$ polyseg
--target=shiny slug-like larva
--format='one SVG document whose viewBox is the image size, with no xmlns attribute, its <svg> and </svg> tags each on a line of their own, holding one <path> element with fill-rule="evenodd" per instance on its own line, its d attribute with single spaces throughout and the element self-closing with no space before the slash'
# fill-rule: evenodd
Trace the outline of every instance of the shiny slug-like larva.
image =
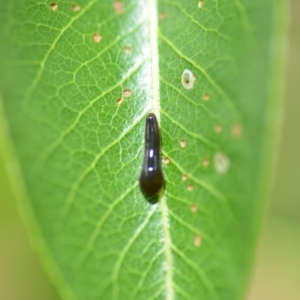
<svg viewBox="0 0 300 300">
<path fill-rule="evenodd" d="M 145 198 L 151 203 L 157 203 L 159 196 L 160 191 L 164 188 L 164 177 L 162 169 L 161 154 L 161 139 L 159 127 L 155 114 L 151 113 L 146 117 L 145 138 L 145 148 L 144 157 L 141 174 L 140 175 L 139 182 L 140 188 Z"/>
</svg>

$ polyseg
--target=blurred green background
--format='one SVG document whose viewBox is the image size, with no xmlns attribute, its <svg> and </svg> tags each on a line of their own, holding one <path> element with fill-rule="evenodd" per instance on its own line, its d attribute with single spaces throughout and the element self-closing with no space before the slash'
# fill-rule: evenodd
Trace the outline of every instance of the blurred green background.
<svg viewBox="0 0 300 300">
<path fill-rule="evenodd" d="M 300 109 L 300 86 L 299 82 L 300 74 L 300 1 L 294 0 L 291 3 L 290 42 L 288 50 L 288 59 L 283 123 L 279 154 L 275 179 L 270 201 L 259 244 L 256 260 L 248 293 L 247 300 L 300 300 L 300 158 L 300 127 L 298 122 Z M 59 300 L 57 293 L 42 269 L 39 263 L 37 256 L 31 248 L 28 237 L 17 211 L 16 202 L 9 185 L 7 174 L 5 170 L 3 154 L 0 146 L 0 299 L 7 300 Z"/>
</svg>

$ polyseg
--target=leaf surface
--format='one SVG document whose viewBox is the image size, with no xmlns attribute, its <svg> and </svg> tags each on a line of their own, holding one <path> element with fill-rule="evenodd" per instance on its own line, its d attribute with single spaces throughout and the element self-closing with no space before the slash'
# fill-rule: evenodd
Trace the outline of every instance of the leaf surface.
<svg viewBox="0 0 300 300">
<path fill-rule="evenodd" d="M 22 211 L 48 270 L 65 299 L 240 299 L 244 291 L 263 205 L 275 139 L 274 131 L 277 125 L 279 80 L 282 60 L 280 48 L 284 6 L 282 1 L 168 1 L 80 1 L 76 2 L 10 1 L 0 3 L 2 33 L 0 37 L 2 115 L 6 119 L 15 153 L 14 164 Z M 156 206 L 144 201 L 137 182 L 143 159 L 145 118 L 149 112 L 154 112 L 160 121 L 166 182 L 165 195 Z"/>
</svg>

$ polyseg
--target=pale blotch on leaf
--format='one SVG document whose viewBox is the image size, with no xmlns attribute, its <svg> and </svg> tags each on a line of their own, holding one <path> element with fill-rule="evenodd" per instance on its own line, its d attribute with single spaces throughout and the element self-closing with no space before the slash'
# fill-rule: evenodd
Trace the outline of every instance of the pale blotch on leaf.
<svg viewBox="0 0 300 300">
<path fill-rule="evenodd" d="M 96 33 L 93 35 L 93 41 L 96 43 L 98 43 L 102 40 L 102 36 L 100 34 Z"/>
<path fill-rule="evenodd" d="M 186 146 L 186 139 L 185 141 L 184 139 L 180 141 L 180 144 L 181 148 L 185 148 Z"/>
<path fill-rule="evenodd" d="M 117 14 L 121 14 L 124 13 L 124 5 L 122 1 L 114 1 L 113 6 L 114 9 Z"/>
<path fill-rule="evenodd" d="M 242 128 L 240 124 L 235 124 L 233 125 L 232 125 L 231 129 L 231 133 L 234 138 L 237 138 L 235 139 L 241 138 L 241 137 L 243 133 L 243 132 Z"/>
<path fill-rule="evenodd" d="M 214 166 L 217 173 L 222 174 L 226 174 L 229 169 L 230 165 L 230 161 L 229 157 L 225 154 L 221 152 L 216 152 L 214 158 Z"/>
<path fill-rule="evenodd" d="M 209 101 L 210 99 L 210 94 L 209 93 L 205 93 L 203 96 L 203 100 L 205 101 Z"/>
<path fill-rule="evenodd" d="M 74 12 L 78 12 L 80 10 L 80 6 L 78 4 L 74 4 L 72 5 L 72 9 Z"/>
<path fill-rule="evenodd" d="M 163 161 L 165 165 L 166 164 L 169 164 L 170 163 L 170 159 L 167 157 L 165 157 Z"/>
<path fill-rule="evenodd" d="M 182 175 L 182 180 L 185 181 L 188 179 L 188 176 L 185 174 Z"/>
<path fill-rule="evenodd" d="M 189 191 L 193 191 L 194 189 L 194 185 L 190 184 L 189 186 L 188 184 L 187 190 Z"/>
<path fill-rule="evenodd" d="M 194 246 L 196 247 L 200 247 L 202 243 L 202 236 L 198 234 L 196 236 L 195 234 L 194 241 Z"/>
<path fill-rule="evenodd" d="M 199 0 L 198 4 L 198 8 L 202 8 L 202 7 L 204 3 L 204 1 L 203 0 Z"/>
<path fill-rule="evenodd" d="M 190 208 L 191 212 L 196 213 L 198 210 L 198 208 L 197 204 L 193 203 L 195 204 L 192 204 Z"/>
<path fill-rule="evenodd" d="M 166 17 L 166 13 L 165 12 L 161 12 L 160 14 L 159 12 L 159 18 L 160 20 L 164 20 Z"/>
<path fill-rule="evenodd" d="M 58 7 L 59 6 L 55 3 L 51 3 L 50 5 L 50 9 L 53 11 L 56 11 Z"/>
<path fill-rule="evenodd" d="M 204 158 L 202 162 L 203 167 L 208 167 L 210 163 L 210 160 L 208 158 Z"/>
<path fill-rule="evenodd" d="M 182 84 L 185 89 L 192 89 L 194 87 L 194 83 L 196 79 L 196 78 L 192 72 L 190 70 L 186 69 L 185 69 L 182 74 L 181 79 Z"/>
<path fill-rule="evenodd" d="M 219 134 L 220 133 L 223 131 L 223 126 L 219 124 L 215 126 L 214 131 Z"/>
<path fill-rule="evenodd" d="M 130 97 L 132 94 L 131 90 L 125 89 L 124 91 L 123 89 L 122 95 L 123 93 L 123 97 L 126 98 Z"/>
</svg>

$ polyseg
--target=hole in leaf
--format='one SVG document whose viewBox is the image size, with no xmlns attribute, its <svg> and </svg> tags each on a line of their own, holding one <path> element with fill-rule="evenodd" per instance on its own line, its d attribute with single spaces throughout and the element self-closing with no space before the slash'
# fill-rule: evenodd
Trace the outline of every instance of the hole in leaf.
<svg viewBox="0 0 300 300">
<path fill-rule="evenodd" d="M 182 82 L 183 87 L 186 89 L 192 89 L 194 87 L 194 83 L 196 79 L 196 78 L 192 72 L 190 70 L 186 69 L 185 69 L 182 74 L 181 80 Z"/>
</svg>

